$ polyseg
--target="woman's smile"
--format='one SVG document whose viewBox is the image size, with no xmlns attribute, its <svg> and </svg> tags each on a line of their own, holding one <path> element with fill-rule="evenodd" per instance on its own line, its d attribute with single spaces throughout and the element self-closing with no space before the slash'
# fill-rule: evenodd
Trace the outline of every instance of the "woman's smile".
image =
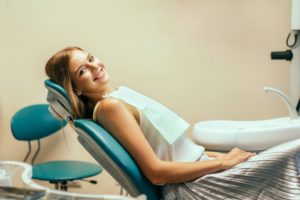
<svg viewBox="0 0 300 200">
<path fill-rule="evenodd" d="M 100 79 L 103 79 L 105 77 L 105 73 L 103 68 L 102 67 L 100 71 L 99 71 L 94 79 L 94 81 L 96 81 Z"/>
</svg>

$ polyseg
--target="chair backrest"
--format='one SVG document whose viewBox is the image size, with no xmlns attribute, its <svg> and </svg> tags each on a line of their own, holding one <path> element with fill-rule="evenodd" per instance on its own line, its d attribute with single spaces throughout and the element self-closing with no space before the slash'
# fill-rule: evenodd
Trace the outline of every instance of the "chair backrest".
<svg viewBox="0 0 300 200">
<path fill-rule="evenodd" d="M 26 141 L 37 140 L 52 134 L 62 128 L 66 123 L 62 120 L 60 121 L 54 118 L 50 113 L 48 109 L 48 104 L 34 104 L 36 105 L 31 105 L 23 108 L 16 112 L 13 116 L 11 120 L 11 129 L 14 137 L 18 140 Z"/>
<path fill-rule="evenodd" d="M 149 200 L 157 200 L 161 199 L 161 187 L 151 184 L 145 176 L 143 175 L 135 162 L 125 149 L 114 137 L 98 124 L 90 120 L 82 119 L 76 119 L 78 120 L 73 120 L 76 132 L 77 132 L 79 141 L 85 148 L 99 163 L 131 196 L 135 197 L 141 194 L 145 194 Z M 72 111 L 69 110 L 70 106 L 68 96 L 63 88 L 51 80 L 46 80 L 45 85 L 48 90 L 48 97 L 47 99 L 51 105 L 51 107 L 56 115 L 66 119 L 72 119 Z"/>
</svg>

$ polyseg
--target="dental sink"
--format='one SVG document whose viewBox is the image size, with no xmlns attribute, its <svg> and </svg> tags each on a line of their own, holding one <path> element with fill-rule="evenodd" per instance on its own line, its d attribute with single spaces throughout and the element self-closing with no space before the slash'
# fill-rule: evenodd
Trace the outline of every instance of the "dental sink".
<svg viewBox="0 0 300 200">
<path fill-rule="evenodd" d="M 264 87 L 265 92 L 271 92 L 282 98 L 287 106 L 289 113 L 288 117 L 277 118 L 257 121 L 236 121 L 218 120 L 198 122 L 194 126 L 192 136 L 195 142 L 203 145 L 207 150 L 228 151 L 235 147 L 237 147 L 249 151 L 261 151 L 269 148 L 275 145 L 280 144 L 295 139 L 300 138 L 300 117 L 299 117 L 295 106 L 288 96 L 279 90 L 269 87 Z"/>
<path fill-rule="evenodd" d="M 279 118 L 265 120 L 255 121 L 233 121 L 219 120 L 199 122 L 194 125 L 193 132 L 193 138 L 196 143 L 203 145 L 206 149 L 213 150 L 224 151 L 228 151 L 235 147 L 250 151 L 261 151 L 269 148 L 275 145 L 289 141 L 300 137 L 300 119 L 292 119 L 289 117 L 285 117 Z"/>
</svg>

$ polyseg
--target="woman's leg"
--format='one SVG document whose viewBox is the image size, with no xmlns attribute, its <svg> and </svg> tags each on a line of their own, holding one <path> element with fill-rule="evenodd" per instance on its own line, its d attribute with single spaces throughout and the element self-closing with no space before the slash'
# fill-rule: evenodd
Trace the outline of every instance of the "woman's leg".
<svg viewBox="0 0 300 200">
<path fill-rule="evenodd" d="M 199 178 L 194 181 L 177 184 L 168 185 L 164 187 L 164 197 L 167 199 L 173 199 L 175 193 L 178 199 L 223 199 L 264 199 L 300 199 L 300 177 L 297 168 L 296 158 L 300 153 L 300 139 L 292 141 L 282 144 L 269 149 L 251 158 L 246 162 L 240 164 L 228 170 L 204 176 Z M 173 191 L 174 195 L 171 195 Z"/>
</svg>

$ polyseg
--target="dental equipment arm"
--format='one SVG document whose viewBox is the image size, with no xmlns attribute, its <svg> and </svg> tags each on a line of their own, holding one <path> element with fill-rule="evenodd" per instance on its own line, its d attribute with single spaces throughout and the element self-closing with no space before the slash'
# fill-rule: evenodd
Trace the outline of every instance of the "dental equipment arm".
<svg viewBox="0 0 300 200">
<path fill-rule="evenodd" d="M 281 51 L 271 52 L 271 59 L 274 60 L 284 60 L 291 61 L 290 72 L 290 82 L 289 95 L 290 99 L 294 102 L 298 102 L 300 98 L 300 42 L 299 38 L 300 32 L 300 0 L 291 0 L 291 9 L 290 28 L 291 28 L 290 32 L 287 37 L 286 41 L 286 45 L 289 49 L 285 51 Z"/>
<path fill-rule="evenodd" d="M 289 115 L 291 119 L 295 119 L 299 116 L 298 115 L 296 111 L 296 108 L 293 103 L 288 96 L 281 91 L 277 89 L 270 87 L 265 87 L 262 89 L 266 92 L 271 92 L 276 95 L 277 95 L 284 101 L 287 106 L 289 111 Z"/>
</svg>

